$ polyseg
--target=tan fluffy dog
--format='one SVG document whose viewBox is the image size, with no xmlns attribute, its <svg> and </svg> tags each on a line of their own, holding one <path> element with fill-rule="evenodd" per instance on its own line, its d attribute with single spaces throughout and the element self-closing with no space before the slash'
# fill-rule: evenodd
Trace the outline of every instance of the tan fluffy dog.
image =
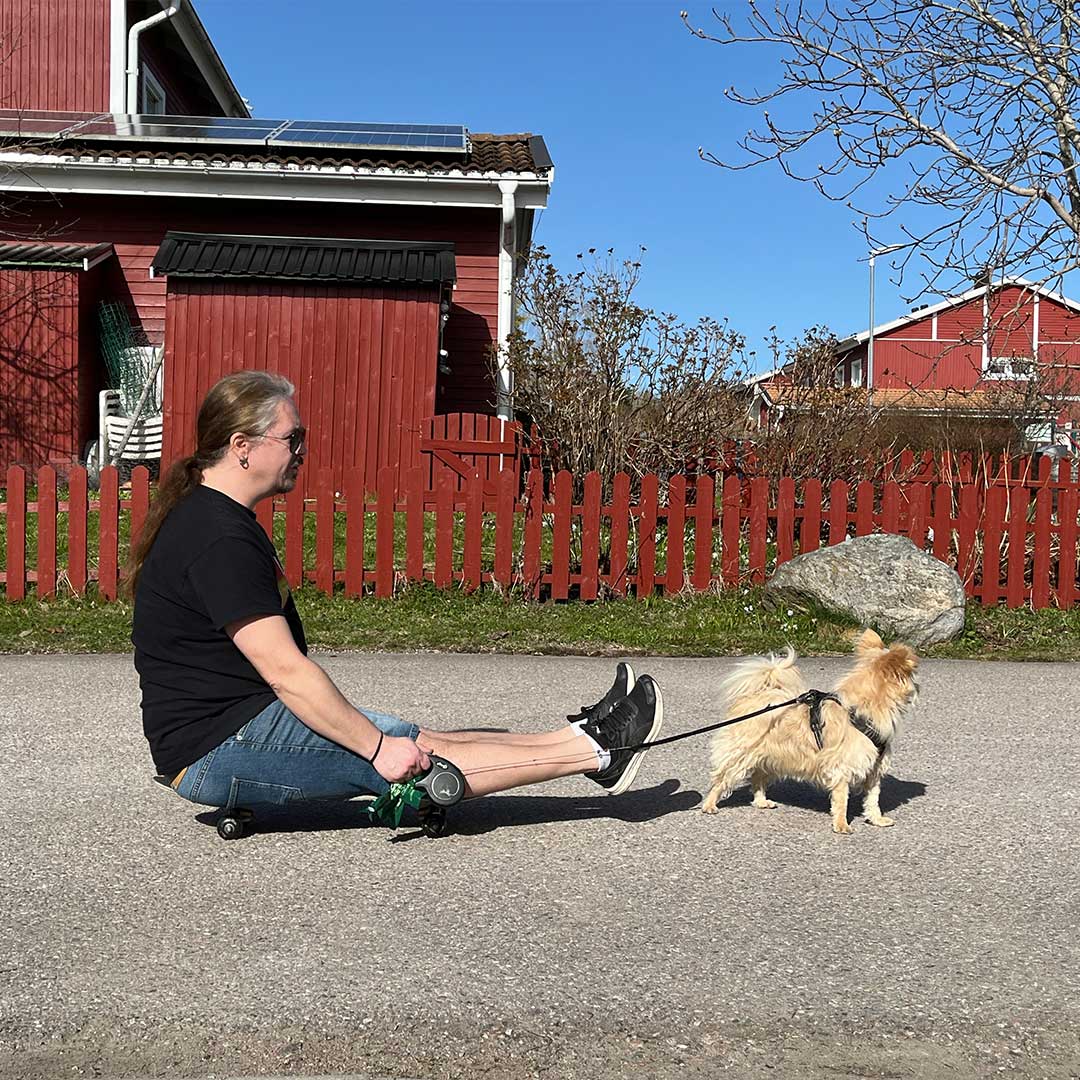
<svg viewBox="0 0 1080 1080">
<path fill-rule="evenodd" d="M 850 834 L 847 813 L 849 788 L 860 785 L 865 793 L 864 810 L 870 824 L 888 828 L 895 823 L 880 812 L 879 799 L 881 778 L 887 771 L 899 720 L 918 693 L 914 676 L 919 660 L 908 646 L 896 643 L 887 649 L 876 632 L 866 629 L 855 644 L 856 665 L 833 689 L 844 705 L 827 701 L 822 704 L 823 748 L 819 750 L 809 723 L 808 705 L 789 706 L 720 730 L 711 741 L 712 786 L 701 807 L 705 814 L 717 813 L 717 803 L 746 781 L 752 785 L 754 808 L 775 808 L 776 804 L 765 797 L 769 782 L 789 778 L 811 782 L 830 793 L 833 831 Z M 785 657 L 757 657 L 741 662 L 722 685 L 727 704 L 726 717 L 741 715 L 795 697 L 807 689 L 795 662 L 794 652 L 790 649 Z M 862 733 L 859 725 L 872 730 L 873 736 Z"/>
</svg>

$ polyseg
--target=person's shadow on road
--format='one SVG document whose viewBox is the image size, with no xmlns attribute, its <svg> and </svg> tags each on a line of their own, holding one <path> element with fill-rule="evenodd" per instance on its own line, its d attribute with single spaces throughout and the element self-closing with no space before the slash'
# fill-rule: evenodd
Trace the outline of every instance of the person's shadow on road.
<svg viewBox="0 0 1080 1080">
<path fill-rule="evenodd" d="M 503 793 L 463 802 L 448 811 L 449 833 L 460 835 L 477 835 L 499 829 L 564 821 L 578 822 L 590 819 L 603 819 L 639 823 L 695 808 L 701 803 L 702 793 L 691 789 L 682 790 L 678 779 L 668 779 L 652 787 L 637 789 L 614 798 L 601 791 L 579 796 L 555 796 Z M 372 821 L 368 811 L 369 799 L 343 802 L 307 803 L 292 807 L 255 808 L 255 815 L 245 831 L 252 834 L 304 832 L 385 827 Z M 398 832 L 398 838 L 404 840 L 424 835 L 417 829 L 415 814 L 407 810 Z M 205 825 L 215 825 L 219 815 L 215 810 L 196 814 L 196 820 Z"/>
</svg>

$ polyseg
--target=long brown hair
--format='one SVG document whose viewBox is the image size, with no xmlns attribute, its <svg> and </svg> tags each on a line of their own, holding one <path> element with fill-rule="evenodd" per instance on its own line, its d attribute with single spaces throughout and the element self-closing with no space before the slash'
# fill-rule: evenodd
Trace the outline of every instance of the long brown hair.
<svg viewBox="0 0 1080 1080">
<path fill-rule="evenodd" d="M 278 402 L 293 397 L 294 388 L 287 378 L 265 371 L 239 371 L 224 377 L 211 388 L 202 403 L 197 417 L 197 444 L 194 454 L 176 460 L 158 486 L 157 492 L 138 538 L 132 542 L 124 573 L 126 591 L 133 596 L 145 561 L 165 519 L 175 506 L 202 482 L 203 471 L 225 457 L 233 433 L 240 432 L 255 437 L 265 434 L 276 420 Z"/>
</svg>

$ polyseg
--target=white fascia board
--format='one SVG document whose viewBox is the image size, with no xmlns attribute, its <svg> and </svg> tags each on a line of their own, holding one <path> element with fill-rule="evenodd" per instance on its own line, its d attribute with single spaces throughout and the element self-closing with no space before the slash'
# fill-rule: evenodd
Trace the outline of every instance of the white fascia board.
<svg viewBox="0 0 1080 1080">
<path fill-rule="evenodd" d="M 64 194 L 137 195 L 281 201 L 368 203 L 457 207 L 502 207 L 499 182 L 517 178 L 517 204 L 520 209 L 543 209 L 547 204 L 549 184 L 530 173 L 519 177 L 506 174 L 445 176 L 357 170 L 349 173 L 310 170 L 163 164 L 152 165 L 129 162 L 44 161 L 40 155 L 0 153 L 0 190 Z"/>
<path fill-rule="evenodd" d="M 983 296 L 987 293 L 988 286 L 977 286 L 958 296 L 947 299 L 908 314 L 874 328 L 874 338 L 883 334 L 929 317 L 935 317 L 941 312 Z M 1080 303 L 1072 300 L 1059 293 L 1055 293 L 1022 277 L 1012 276 L 993 283 L 993 289 L 1014 286 L 1028 289 L 1038 296 L 1055 301 L 1075 311 L 1080 311 Z M 846 349 L 866 342 L 869 337 L 869 331 L 862 331 L 841 340 L 840 347 Z"/>
<path fill-rule="evenodd" d="M 249 117 L 250 113 L 218 54 L 189 0 L 183 4 L 172 22 L 187 51 L 226 115 Z"/>
</svg>

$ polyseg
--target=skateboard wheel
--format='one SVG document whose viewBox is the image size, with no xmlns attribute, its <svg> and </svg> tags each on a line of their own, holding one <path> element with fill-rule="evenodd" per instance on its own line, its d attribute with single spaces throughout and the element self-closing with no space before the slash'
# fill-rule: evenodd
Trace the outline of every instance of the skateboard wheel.
<svg viewBox="0 0 1080 1080">
<path fill-rule="evenodd" d="M 237 839 L 243 836 L 244 832 L 244 822 L 240 817 L 224 816 L 217 821 L 217 831 L 220 837 L 224 840 L 230 840 Z"/>
<path fill-rule="evenodd" d="M 434 838 L 444 835 L 447 830 L 447 817 L 445 809 L 431 809 L 421 817 L 420 823 L 423 831 L 427 836 Z"/>
</svg>

